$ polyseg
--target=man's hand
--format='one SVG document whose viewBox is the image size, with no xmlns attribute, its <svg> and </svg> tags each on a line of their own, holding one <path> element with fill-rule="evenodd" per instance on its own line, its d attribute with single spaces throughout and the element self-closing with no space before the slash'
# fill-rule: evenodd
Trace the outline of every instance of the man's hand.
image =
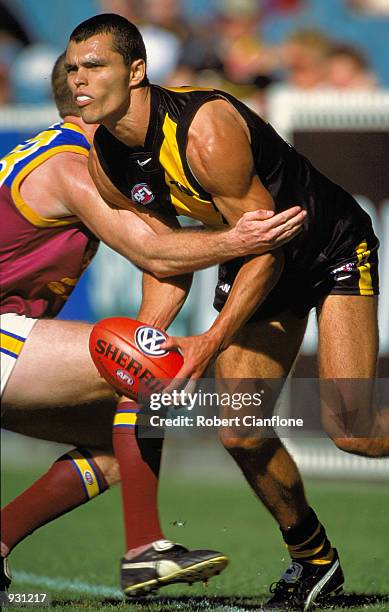
<svg viewBox="0 0 389 612">
<path fill-rule="evenodd" d="M 164 392 L 168 393 L 180 386 L 184 382 L 196 380 L 201 377 L 213 356 L 218 352 L 220 345 L 220 338 L 215 334 L 208 331 L 200 335 L 185 337 L 178 337 L 170 336 L 160 347 L 169 350 L 180 350 L 184 357 L 184 363 L 181 369 L 177 374 L 173 383 L 166 388 Z"/>
<path fill-rule="evenodd" d="M 251 254 L 261 254 L 279 247 L 286 243 L 296 236 L 302 229 L 307 212 L 299 206 L 295 206 L 291 208 L 276 214 L 272 211 L 263 209 L 251 212 L 247 212 L 240 218 L 231 232 L 235 240 L 239 241 L 242 251 L 239 256 Z"/>
</svg>

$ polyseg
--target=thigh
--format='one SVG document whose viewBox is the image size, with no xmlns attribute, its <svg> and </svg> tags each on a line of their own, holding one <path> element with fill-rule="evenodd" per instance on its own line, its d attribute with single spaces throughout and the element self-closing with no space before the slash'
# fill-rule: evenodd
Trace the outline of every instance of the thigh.
<svg viewBox="0 0 389 612">
<path fill-rule="evenodd" d="M 378 299 L 374 296 L 328 295 L 318 309 L 319 337 L 319 369 L 321 378 L 335 378 L 374 379 L 376 372 L 378 349 L 378 330 L 377 313 Z"/>
<path fill-rule="evenodd" d="M 227 406 L 223 411 L 223 417 L 240 416 L 270 417 L 272 413 L 287 376 L 293 365 L 301 345 L 305 332 L 307 319 L 300 319 L 290 312 L 283 312 L 275 318 L 249 323 L 241 329 L 231 346 L 220 354 L 216 362 L 216 377 L 218 381 L 219 392 L 227 391 L 231 393 L 260 393 L 261 401 L 241 409 L 237 412 Z M 236 436 L 257 439 L 276 436 L 272 428 L 245 427 L 233 431 L 229 428 L 224 429 L 220 432 L 222 439 Z"/>
<path fill-rule="evenodd" d="M 319 335 L 319 366 L 321 382 L 322 420 L 327 433 L 332 437 L 343 436 L 369 436 L 375 417 L 376 406 L 374 401 L 375 381 L 378 347 L 377 297 L 329 295 L 325 298 L 318 311 Z"/>
<path fill-rule="evenodd" d="M 286 377 L 292 367 L 298 353 L 306 328 L 307 318 L 301 319 L 289 311 L 280 314 L 275 318 L 258 321 L 246 324 L 237 334 L 232 344 L 218 356 L 216 363 L 216 378 L 267 378 L 282 379 Z"/>
<path fill-rule="evenodd" d="M 9 379 L 2 398 L 5 411 L 18 409 L 29 410 L 74 406 L 114 398 L 113 390 L 98 373 L 89 354 L 88 342 L 91 326 L 85 323 L 51 320 L 39 320 L 33 328 L 24 345 Z"/>
</svg>

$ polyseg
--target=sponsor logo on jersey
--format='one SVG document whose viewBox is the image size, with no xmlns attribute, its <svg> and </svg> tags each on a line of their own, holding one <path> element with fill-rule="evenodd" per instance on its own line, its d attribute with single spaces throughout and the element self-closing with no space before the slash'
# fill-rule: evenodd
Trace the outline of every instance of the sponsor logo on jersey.
<svg viewBox="0 0 389 612">
<path fill-rule="evenodd" d="M 121 369 L 117 369 L 115 373 L 117 378 L 119 379 L 127 385 L 131 387 L 134 383 L 134 379 L 125 371 Z"/>
<path fill-rule="evenodd" d="M 86 482 L 90 485 L 92 485 L 94 482 L 94 478 L 91 472 L 87 470 L 85 471 L 84 472 L 84 478 Z"/>
<path fill-rule="evenodd" d="M 166 336 L 160 331 L 154 328 L 146 326 L 142 326 L 137 329 L 135 336 L 135 341 L 138 347 L 141 351 L 147 355 L 154 357 L 160 357 L 165 355 L 169 352 L 165 349 L 159 347 L 166 340 Z"/>
<path fill-rule="evenodd" d="M 149 186 L 145 183 L 138 183 L 132 188 L 131 193 L 131 199 L 136 203 L 144 205 L 147 205 L 153 201 L 155 196 Z"/>
<path fill-rule="evenodd" d="M 228 293 L 230 291 L 231 287 L 231 285 L 227 283 L 225 283 L 220 285 L 219 284 L 219 289 L 225 293 Z"/>
<path fill-rule="evenodd" d="M 148 164 L 152 159 L 152 157 L 150 157 L 144 160 L 143 161 L 138 159 L 136 160 L 139 166 L 142 167 Z"/>
</svg>

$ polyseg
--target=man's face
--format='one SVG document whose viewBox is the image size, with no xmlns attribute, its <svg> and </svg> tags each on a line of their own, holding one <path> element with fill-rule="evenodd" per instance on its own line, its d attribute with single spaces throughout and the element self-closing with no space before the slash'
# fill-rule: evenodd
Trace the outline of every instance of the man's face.
<svg viewBox="0 0 389 612">
<path fill-rule="evenodd" d="M 112 36 L 108 34 L 99 34 L 79 43 L 70 40 L 66 55 L 66 67 L 68 74 L 68 83 L 81 114 L 83 120 L 87 123 L 101 123 L 108 124 L 116 121 L 125 115 L 128 109 L 130 95 L 129 90 L 131 71 L 130 67 L 125 65 L 123 57 L 112 49 Z"/>
</svg>

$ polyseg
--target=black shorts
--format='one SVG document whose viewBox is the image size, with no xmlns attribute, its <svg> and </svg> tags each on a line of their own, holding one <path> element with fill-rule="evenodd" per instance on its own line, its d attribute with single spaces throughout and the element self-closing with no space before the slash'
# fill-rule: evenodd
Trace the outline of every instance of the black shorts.
<svg viewBox="0 0 389 612">
<path fill-rule="evenodd" d="M 285 311 L 292 311 L 300 318 L 304 318 L 309 312 L 311 308 L 316 307 L 321 299 L 328 295 L 354 295 L 371 296 L 379 294 L 378 260 L 379 241 L 371 229 L 366 238 L 357 242 L 350 250 L 349 257 L 345 257 L 343 252 L 340 258 L 333 257 L 324 263 L 322 261 L 308 270 L 289 269 L 287 260 L 284 269 L 278 282 L 262 304 L 258 308 L 250 319 L 252 321 L 266 319 Z M 235 278 L 245 259 L 241 258 L 226 263 L 219 267 L 219 275 L 215 293 L 214 306 L 216 310 L 221 311 L 227 299 Z"/>
</svg>

